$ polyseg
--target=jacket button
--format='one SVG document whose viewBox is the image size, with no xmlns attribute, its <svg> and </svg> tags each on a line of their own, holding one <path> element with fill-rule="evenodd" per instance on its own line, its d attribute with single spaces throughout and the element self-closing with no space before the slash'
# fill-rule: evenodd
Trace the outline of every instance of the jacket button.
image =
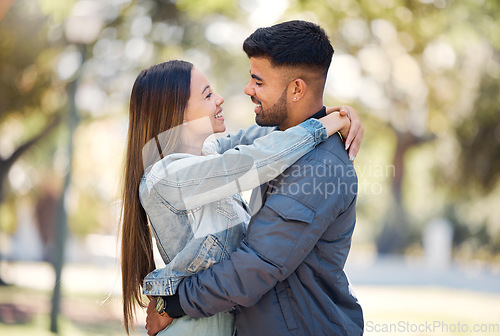
<svg viewBox="0 0 500 336">
<path fill-rule="evenodd" d="M 146 290 L 149 291 L 153 288 L 152 287 L 151 284 L 147 283 L 146 286 Z"/>
</svg>

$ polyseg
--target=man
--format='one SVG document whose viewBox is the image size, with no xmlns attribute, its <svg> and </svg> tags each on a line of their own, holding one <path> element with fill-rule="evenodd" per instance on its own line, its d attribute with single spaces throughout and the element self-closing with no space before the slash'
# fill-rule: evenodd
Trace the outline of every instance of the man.
<svg viewBox="0 0 500 336">
<path fill-rule="evenodd" d="M 260 187 L 260 197 L 251 196 L 254 202 L 262 205 L 252 217 L 246 237 L 231 257 L 208 269 L 183 280 L 174 296 L 164 298 L 167 304 L 164 312 L 173 317 L 205 317 L 236 306 L 237 335 L 361 335 L 363 331 L 363 317 L 361 307 L 353 294 L 347 277 L 343 270 L 348 254 L 355 223 L 355 206 L 357 195 L 357 177 L 340 137 L 335 134 L 304 156 L 274 180 Z M 282 131 L 312 117 L 318 118 L 326 113 L 322 101 L 326 76 L 334 51 L 324 30 L 312 23 L 303 21 L 290 21 L 265 28 L 260 28 L 245 40 L 243 48 L 249 58 L 251 79 L 244 91 L 255 102 L 256 123 L 261 126 L 276 126 Z M 148 315 L 149 334 L 153 334 L 165 327 L 169 320 L 164 318 L 161 327 L 153 326 Z M 360 140 L 352 145 L 359 147 Z"/>
</svg>

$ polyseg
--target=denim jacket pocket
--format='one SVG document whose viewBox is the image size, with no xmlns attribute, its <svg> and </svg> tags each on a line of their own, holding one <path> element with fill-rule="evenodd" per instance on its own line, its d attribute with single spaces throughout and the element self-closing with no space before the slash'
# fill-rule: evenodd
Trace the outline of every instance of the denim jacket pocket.
<svg viewBox="0 0 500 336">
<path fill-rule="evenodd" d="M 234 208 L 232 201 L 230 197 L 222 199 L 217 202 L 217 212 L 226 217 L 231 221 L 232 221 L 238 217 L 238 215 L 235 209 Z"/>
<path fill-rule="evenodd" d="M 224 248 L 220 241 L 215 235 L 209 234 L 204 240 L 200 247 L 198 252 L 194 258 L 189 264 L 187 268 L 188 272 L 193 274 L 201 271 L 208 268 L 224 259 L 229 258 L 229 254 Z"/>
<path fill-rule="evenodd" d="M 294 316 L 288 293 L 289 287 L 287 283 L 283 282 L 278 282 L 275 288 L 276 290 L 279 305 L 284 319 L 287 326 L 288 330 L 292 331 L 298 328 L 298 326 Z"/>
</svg>

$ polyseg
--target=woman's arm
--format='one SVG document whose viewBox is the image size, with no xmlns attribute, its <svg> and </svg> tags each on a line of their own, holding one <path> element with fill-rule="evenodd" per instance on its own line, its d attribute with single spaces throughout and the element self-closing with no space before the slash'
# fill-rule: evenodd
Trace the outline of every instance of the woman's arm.
<svg viewBox="0 0 500 336">
<path fill-rule="evenodd" d="M 326 113 L 329 114 L 333 112 L 339 112 L 343 116 L 347 116 L 351 122 L 350 128 L 346 137 L 343 133 L 342 135 L 345 140 L 345 146 L 346 150 L 349 150 L 349 157 L 351 161 L 354 161 L 359 151 L 364 134 L 364 128 L 357 113 L 355 109 L 351 107 L 346 105 L 341 105 L 343 106 L 327 107 Z"/>
<path fill-rule="evenodd" d="M 224 152 L 239 145 L 245 145 L 252 144 L 255 139 L 267 135 L 275 129 L 274 127 L 262 127 L 255 124 L 247 128 L 217 139 L 208 144 L 211 150 L 220 153 Z M 341 116 L 347 116 L 351 123 L 350 127 L 346 133 L 342 135 L 345 142 L 346 150 L 349 150 L 349 157 L 352 161 L 357 155 L 360 148 L 364 133 L 364 128 L 356 111 L 354 108 L 347 105 L 340 105 L 342 106 L 327 107 L 326 111 L 328 115 L 333 112 L 339 112 Z"/>
<path fill-rule="evenodd" d="M 252 145 L 237 146 L 219 155 L 203 156 L 194 156 L 183 154 L 173 154 L 166 157 L 154 165 L 146 177 L 148 186 L 155 189 L 164 200 L 178 210 L 194 209 L 200 206 L 245 190 L 249 190 L 273 179 L 280 174 L 297 160 L 331 135 L 349 126 L 349 120 L 338 113 L 333 113 L 319 120 L 310 119 L 285 131 L 276 131 L 255 140 Z"/>
<path fill-rule="evenodd" d="M 277 128 L 273 127 L 264 127 L 254 124 L 245 129 L 241 129 L 237 132 L 231 133 L 226 136 L 218 138 L 207 145 L 211 148 L 216 152 L 220 154 L 239 145 L 249 145 L 253 143 L 255 139 L 262 137 L 272 132 Z"/>
</svg>

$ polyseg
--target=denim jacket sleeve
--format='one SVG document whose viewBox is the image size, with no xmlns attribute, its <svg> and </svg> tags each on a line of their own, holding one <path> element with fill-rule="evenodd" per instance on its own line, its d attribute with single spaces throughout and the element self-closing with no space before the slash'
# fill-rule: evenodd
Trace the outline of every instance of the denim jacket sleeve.
<svg viewBox="0 0 500 336">
<path fill-rule="evenodd" d="M 234 133 L 231 133 L 224 137 L 221 137 L 217 139 L 210 144 L 213 150 L 220 154 L 239 145 L 251 145 L 256 139 L 264 136 L 272 132 L 276 128 L 272 127 L 264 127 L 254 124 L 245 129 L 242 129 Z"/>
<path fill-rule="evenodd" d="M 285 187 L 271 194 L 266 201 L 264 206 L 252 219 L 247 236 L 230 258 L 210 268 L 180 281 L 178 292 L 182 308 L 186 314 L 192 317 L 210 316 L 216 313 L 237 305 L 248 307 L 257 303 L 263 295 L 273 288 L 277 283 L 288 278 L 310 253 L 327 228 L 338 221 L 346 207 L 351 206 L 355 199 L 355 195 L 346 196 L 339 192 L 326 196 L 319 192 L 303 193 L 295 196 L 291 189 L 307 190 L 312 184 L 325 185 L 332 182 L 332 176 L 310 174 L 310 169 L 315 169 L 313 165 L 296 169 L 294 164 L 292 172 L 286 171 Z M 338 238 L 339 243 L 331 248 L 337 255 L 346 254 L 349 248 Z M 353 190 L 357 190 L 354 185 L 357 180 L 343 176 L 334 176 L 335 183 L 353 184 Z M 339 238 L 350 233 L 342 232 L 341 225 L 335 225 L 336 234 Z"/>
<path fill-rule="evenodd" d="M 326 130 L 320 121 L 313 119 L 309 119 L 297 126 L 290 128 L 285 131 L 275 131 L 257 139 L 250 145 L 239 145 L 220 154 L 204 156 L 196 156 L 185 154 L 173 154 L 169 155 L 155 164 L 147 175 L 153 187 L 163 199 L 173 207 L 179 210 L 190 210 L 245 190 L 250 190 L 276 177 L 297 160 L 327 138 Z"/>
</svg>

